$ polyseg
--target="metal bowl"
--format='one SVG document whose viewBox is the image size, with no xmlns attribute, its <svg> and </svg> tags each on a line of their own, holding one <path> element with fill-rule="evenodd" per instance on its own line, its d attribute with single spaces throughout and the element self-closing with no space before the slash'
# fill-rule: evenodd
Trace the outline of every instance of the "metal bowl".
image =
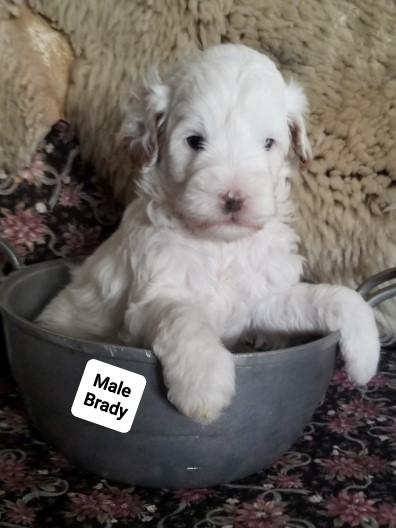
<svg viewBox="0 0 396 528">
<path fill-rule="evenodd" d="M 235 480 L 267 467 L 288 449 L 301 433 L 325 393 L 332 373 L 339 334 L 335 333 L 306 344 L 282 350 L 235 354 L 236 378 L 236 395 L 231 405 L 215 423 L 201 426 L 181 414 L 168 402 L 159 363 L 149 350 L 78 340 L 46 331 L 31 322 L 44 306 L 69 279 L 68 265 L 60 260 L 28 266 L 12 273 L 3 285 L 1 303 L 11 369 L 22 394 L 29 414 L 37 427 L 53 445 L 85 469 L 107 478 L 142 486 L 177 488 L 210 486 Z M 71 413 L 72 404 L 87 361 L 93 358 L 141 374 L 146 378 L 147 384 L 131 430 L 124 434 L 74 417 Z"/>
</svg>

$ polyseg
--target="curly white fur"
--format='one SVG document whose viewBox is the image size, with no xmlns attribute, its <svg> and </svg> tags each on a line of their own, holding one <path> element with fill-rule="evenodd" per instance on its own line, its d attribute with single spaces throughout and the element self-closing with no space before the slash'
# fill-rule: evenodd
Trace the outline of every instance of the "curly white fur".
<svg viewBox="0 0 396 528">
<path fill-rule="evenodd" d="M 130 141 L 132 154 L 142 165 L 138 198 L 127 208 L 120 228 L 73 273 L 71 282 L 44 310 L 37 321 L 44 327 L 76 337 L 123 341 L 132 345 L 151 347 L 161 362 L 170 401 L 190 418 L 204 423 L 213 421 L 230 402 L 235 391 L 234 365 L 230 349 L 244 334 L 256 332 L 340 331 L 342 351 L 349 374 L 359 384 L 365 384 L 375 374 L 379 357 L 379 338 L 372 310 L 358 294 L 345 287 L 301 283 L 303 259 L 298 253 L 298 237 L 291 226 L 292 210 L 289 200 L 289 152 L 291 145 L 303 162 L 312 156 L 303 118 L 308 104 L 301 88 L 294 83 L 286 84 L 273 62 L 259 53 L 240 45 L 221 45 L 209 49 L 177 67 L 164 83 L 155 77 L 149 85 L 139 112 L 131 112 L 126 119 L 124 130 Z"/>
</svg>

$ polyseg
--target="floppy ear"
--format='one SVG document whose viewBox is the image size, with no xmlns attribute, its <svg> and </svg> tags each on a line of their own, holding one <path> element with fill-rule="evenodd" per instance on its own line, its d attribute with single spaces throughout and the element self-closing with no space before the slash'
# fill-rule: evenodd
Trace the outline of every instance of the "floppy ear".
<svg viewBox="0 0 396 528">
<path fill-rule="evenodd" d="M 308 164 L 312 159 L 312 151 L 306 129 L 304 117 L 308 109 L 308 104 L 307 99 L 301 86 L 293 81 L 292 81 L 287 85 L 286 92 L 286 100 L 288 119 L 293 149 L 300 161 L 304 164 Z"/>
<path fill-rule="evenodd" d="M 129 145 L 132 159 L 135 164 L 140 168 L 153 166 L 157 161 L 159 154 L 159 149 L 160 133 L 165 121 L 170 97 L 170 88 L 162 82 L 157 72 L 151 71 L 145 84 L 145 88 L 141 97 L 133 95 L 126 113 L 119 136 L 122 141 L 126 141 Z"/>
</svg>

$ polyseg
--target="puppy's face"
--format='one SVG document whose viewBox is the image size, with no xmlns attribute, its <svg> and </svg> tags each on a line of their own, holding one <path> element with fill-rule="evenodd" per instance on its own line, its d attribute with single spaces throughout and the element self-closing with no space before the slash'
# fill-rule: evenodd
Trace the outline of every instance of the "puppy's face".
<svg viewBox="0 0 396 528">
<path fill-rule="evenodd" d="M 276 216 L 278 202 L 283 196 L 285 172 L 281 170 L 294 137 L 301 158 L 308 160 L 310 152 L 302 115 L 305 108 L 305 99 L 299 87 L 287 85 L 273 63 L 263 55 L 243 46 L 224 45 L 209 49 L 194 60 L 179 66 L 165 85 L 156 88 L 157 100 L 153 100 L 154 90 L 151 94 L 150 107 L 157 105 L 154 118 L 158 121 L 152 125 L 156 138 L 149 137 L 152 162 L 158 167 L 160 176 L 158 184 L 163 187 L 172 210 L 193 233 L 208 238 L 230 241 L 247 236 L 264 227 L 266 221 Z M 290 108 L 293 103 L 298 109 Z"/>
</svg>

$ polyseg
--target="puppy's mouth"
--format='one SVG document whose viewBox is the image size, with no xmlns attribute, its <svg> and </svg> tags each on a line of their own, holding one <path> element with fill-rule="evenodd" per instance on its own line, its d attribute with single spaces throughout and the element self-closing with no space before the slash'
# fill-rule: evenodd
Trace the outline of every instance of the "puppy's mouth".
<svg viewBox="0 0 396 528">
<path fill-rule="evenodd" d="M 182 222 L 189 231 L 195 234 L 202 234 L 229 230 L 235 232 L 240 232 L 242 237 L 260 230 L 264 227 L 264 223 L 247 219 L 237 214 L 230 214 L 218 220 L 201 220 L 194 218 L 188 218 L 184 215 L 179 215 L 179 217 Z"/>
<path fill-rule="evenodd" d="M 260 230 L 264 225 L 257 222 L 250 221 L 243 218 L 236 214 L 230 214 L 225 218 L 219 221 L 215 222 L 208 222 L 202 226 L 207 226 L 206 228 L 225 226 L 241 227 L 253 230 Z"/>
</svg>

